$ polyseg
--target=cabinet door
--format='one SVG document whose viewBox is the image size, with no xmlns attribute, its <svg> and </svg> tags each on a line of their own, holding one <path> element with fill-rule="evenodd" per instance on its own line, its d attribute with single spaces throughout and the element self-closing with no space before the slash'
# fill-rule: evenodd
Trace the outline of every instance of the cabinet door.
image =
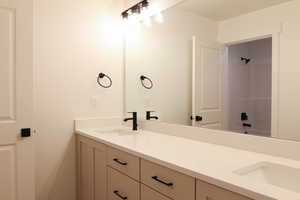
<svg viewBox="0 0 300 200">
<path fill-rule="evenodd" d="M 195 200 L 195 178 L 186 175 L 170 169 L 163 166 L 158 165 L 149 161 L 142 159 L 141 162 L 141 182 L 151 188 L 175 200 Z"/>
<path fill-rule="evenodd" d="M 168 198 L 151 189 L 144 185 L 141 185 L 141 200 L 172 200 Z"/>
<path fill-rule="evenodd" d="M 79 136 L 77 140 L 77 152 L 78 184 L 77 183 L 78 198 L 80 200 L 106 200 L 107 182 L 106 157 L 106 147 L 100 143 L 95 142 L 86 138 Z"/>
<path fill-rule="evenodd" d="M 93 149 L 86 143 L 79 141 L 78 148 L 79 165 L 78 182 L 79 200 L 93 200 Z"/>
<path fill-rule="evenodd" d="M 95 184 L 94 188 L 94 192 L 95 196 L 94 200 L 106 200 L 107 196 L 107 178 L 106 159 L 106 152 L 96 148 L 94 148 L 94 174 L 94 184 Z"/>
<path fill-rule="evenodd" d="M 107 164 L 113 168 L 121 172 L 138 181 L 139 181 L 140 177 L 140 159 L 137 157 L 122 151 L 112 148 L 108 148 L 108 157 Z"/>
<path fill-rule="evenodd" d="M 108 167 L 108 200 L 139 200 L 140 194 L 140 192 L 139 183 L 133 179 L 117 171 L 112 168 Z"/>
<path fill-rule="evenodd" d="M 213 185 L 207 183 L 199 180 L 197 180 L 196 191 L 196 200 L 251 200 L 251 199 L 242 195 L 235 193 Z"/>
</svg>

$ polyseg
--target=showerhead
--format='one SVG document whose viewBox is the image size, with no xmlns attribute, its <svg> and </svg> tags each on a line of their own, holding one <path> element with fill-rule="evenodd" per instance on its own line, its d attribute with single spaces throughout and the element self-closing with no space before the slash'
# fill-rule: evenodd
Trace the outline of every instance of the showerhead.
<svg viewBox="0 0 300 200">
<path fill-rule="evenodd" d="M 247 64 L 252 60 L 249 58 L 241 57 L 241 61 L 245 61 L 245 64 Z"/>
</svg>

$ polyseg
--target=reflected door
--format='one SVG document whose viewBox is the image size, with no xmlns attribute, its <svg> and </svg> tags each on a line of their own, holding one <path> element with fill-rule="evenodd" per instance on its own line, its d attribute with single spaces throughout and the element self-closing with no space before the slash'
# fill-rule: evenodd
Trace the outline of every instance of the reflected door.
<svg viewBox="0 0 300 200">
<path fill-rule="evenodd" d="M 193 38 L 193 81 L 192 86 L 193 102 L 192 106 L 193 126 L 204 127 L 202 128 L 220 129 L 224 129 L 223 110 L 223 94 L 222 86 L 223 80 L 223 57 L 224 49 L 221 45 L 215 44 L 206 44 L 202 42 L 195 36 Z"/>
<path fill-rule="evenodd" d="M 32 0 L 0 0 L 0 200 L 33 200 L 35 195 L 34 188 L 34 181 L 35 177 L 34 168 L 34 160 L 33 137 L 21 137 L 21 129 L 26 128 L 23 132 L 23 136 L 29 136 L 30 130 L 32 126 L 33 110 L 33 70 L 32 25 Z"/>
</svg>

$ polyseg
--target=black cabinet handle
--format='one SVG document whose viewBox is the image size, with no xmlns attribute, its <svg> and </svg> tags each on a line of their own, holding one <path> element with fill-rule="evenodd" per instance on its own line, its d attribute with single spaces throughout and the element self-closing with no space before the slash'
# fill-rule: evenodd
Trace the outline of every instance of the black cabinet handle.
<svg viewBox="0 0 300 200">
<path fill-rule="evenodd" d="M 171 183 L 167 183 L 162 180 L 160 180 L 158 176 L 154 176 L 151 178 L 158 182 L 163 184 L 169 187 L 173 186 L 174 184 L 170 182 Z"/>
<path fill-rule="evenodd" d="M 125 166 L 129 163 L 121 161 L 120 160 L 116 158 L 112 160 L 119 164 Z"/>
<path fill-rule="evenodd" d="M 120 198 L 124 200 L 125 200 L 129 199 L 127 197 L 123 197 L 123 196 L 119 194 L 119 191 L 115 190 L 113 193 Z"/>
</svg>

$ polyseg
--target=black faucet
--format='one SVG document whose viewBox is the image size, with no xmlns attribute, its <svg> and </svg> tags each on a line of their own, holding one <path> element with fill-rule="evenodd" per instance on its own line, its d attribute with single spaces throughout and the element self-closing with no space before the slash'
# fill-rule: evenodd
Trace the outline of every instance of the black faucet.
<svg viewBox="0 0 300 200">
<path fill-rule="evenodd" d="M 247 123 L 243 123 L 243 125 L 242 123 L 243 127 L 247 127 L 251 128 L 253 126 L 251 124 Z"/>
<path fill-rule="evenodd" d="M 156 120 L 160 119 L 156 116 L 151 116 L 151 113 L 156 111 L 146 111 L 146 120 L 156 119 Z"/>
<path fill-rule="evenodd" d="M 133 114 L 133 117 L 131 118 L 126 118 L 125 117 L 124 122 L 126 122 L 130 120 L 134 121 L 133 122 L 133 126 L 132 129 L 133 131 L 137 131 L 138 130 L 137 117 L 137 112 L 128 112 Z"/>
</svg>

